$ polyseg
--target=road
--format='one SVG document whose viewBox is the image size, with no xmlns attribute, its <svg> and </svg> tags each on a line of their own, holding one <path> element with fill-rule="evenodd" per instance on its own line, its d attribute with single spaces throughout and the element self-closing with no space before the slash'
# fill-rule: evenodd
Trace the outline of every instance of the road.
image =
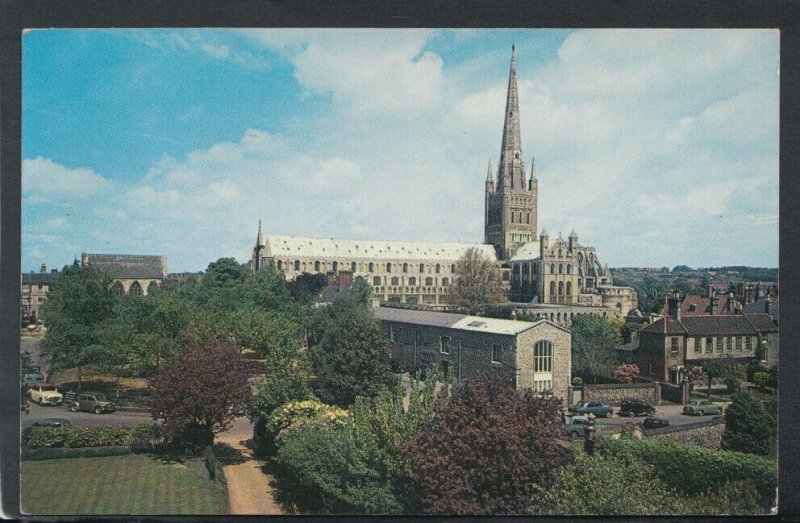
<svg viewBox="0 0 800 523">
<path fill-rule="evenodd" d="M 21 413 L 21 429 L 25 429 L 32 424 L 34 420 L 45 418 L 66 418 L 74 425 L 85 426 L 121 426 L 134 427 L 140 424 L 153 423 L 150 414 L 146 412 L 137 412 L 119 411 L 111 413 L 99 414 L 84 412 L 71 412 L 63 406 L 41 406 L 32 402 L 29 407 L 29 414 Z"/>
<path fill-rule="evenodd" d="M 683 405 L 676 405 L 670 404 L 656 407 L 656 417 L 661 417 L 669 420 L 671 426 L 679 426 L 685 424 L 706 420 L 710 420 L 714 416 L 690 416 L 682 414 Z M 622 417 L 617 415 L 618 410 L 615 410 L 612 418 L 597 418 L 594 425 L 599 429 L 606 427 L 610 427 L 624 425 L 631 421 L 641 421 L 646 417 Z"/>
</svg>

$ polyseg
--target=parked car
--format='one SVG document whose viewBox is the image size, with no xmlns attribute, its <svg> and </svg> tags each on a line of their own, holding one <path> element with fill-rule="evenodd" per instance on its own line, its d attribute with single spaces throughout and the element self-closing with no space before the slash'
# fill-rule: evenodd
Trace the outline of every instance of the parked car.
<svg viewBox="0 0 800 523">
<path fill-rule="evenodd" d="M 619 415 L 622 416 L 637 416 L 644 415 L 653 416 L 657 410 L 650 403 L 637 399 L 623 399 L 620 406 Z"/>
<path fill-rule="evenodd" d="M 92 412 L 99 414 L 106 412 L 114 412 L 116 409 L 115 404 L 107 399 L 103 393 L 90 392 L 92 393 L 81 393 L 72 403 L 68 409 L 73 412 L 78 411 L 85 411 Z"/>
<path fill-rule="evenodd" d="M 63 401 L 63 395 L 59 392 L 54 384 L 42 382 L 34 383 L 28 391 L 31 401 L 40 405 L 60 405 Z"/>
<path fill-rule="evenodd" d="M 576 437 L 584 437 L 588 427 L 593 425 L 593 420 L 586 416 L 573 416 L 565 425 L 565 431 L 569 436 Z"/>
<path fill-rule="evenodd" d="M 71 422 L 67 419 L 61 418 L 44 418 L 35 420 L 32 424 L 25 429 L 22 434 L 22 440 L 23 442 L 27 441 L 28 435 L 31 428 L 37 426 L 48 427 L 53 428 L 63 426 L 70 426 Z"/>
<path fill-rule="evenodd" d="M 586 414 L 591 413 L 597 417 L 613 417 L 613 406 L 604 404 L 597 400 L 590 399 L 581 401 L 569 407 L 567 411 L 577 414 Z"/>
<path fill-rule="evenodd" d="M 30 387 L 36 383 L 44 381 L 44 377 L 39 373 L 29 373 L 24 375 L 23 382 L 26 387 Z"/>
<path fill-rule="evenodd" d="M 698 415 L 702 416 L 708 414 L 721 415 L 723 411 L 723 406 L 714 403 L 707 399 L 694 399 L 689 401 L 689 403 L 683 407 L 683 414 L 692 415 Z"/>
<path fill-rule="evenodd" d="M 668 419 L 659 417 L 646 417 L 642 423 L 642 427 L 648 429 L 653 429 L 666 427 L 670 427 L 670 422 Z"/>
</svg>

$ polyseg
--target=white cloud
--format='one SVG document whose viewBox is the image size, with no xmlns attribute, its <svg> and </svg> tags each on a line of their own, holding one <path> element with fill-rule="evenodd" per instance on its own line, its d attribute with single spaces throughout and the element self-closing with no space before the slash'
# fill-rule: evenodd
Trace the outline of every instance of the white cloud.
<svg viewBox="0 0 800 523">
<path fill-rule="evenodd" d="M 24 159 L 22 163 L 22 190 L 27 203 L 31 203 L 31 198 L 36 198 L 38 202 L 57 200 L 63 197 L 85 200 L 110 188 L 111 184 L 108 180 L 97 174 L 92 169 L 84 168 L 70 169 L 47 158 L 37 157 L 33 159 Z"/>
</svg>

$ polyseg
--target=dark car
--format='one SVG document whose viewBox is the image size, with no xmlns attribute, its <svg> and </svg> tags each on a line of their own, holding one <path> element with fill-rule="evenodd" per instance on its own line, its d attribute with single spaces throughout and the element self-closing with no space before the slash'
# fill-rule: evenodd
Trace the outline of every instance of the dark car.
<svg viewBox="0 0 800 523">
<path fill-rule="evenodd" d="M 573 416 L 565 425 L 565 433 L 572 437 L 584 437 L 588 428 L 594 424 L 592 420 L 586 416 Z"/>
<path fill-rule="evenodd" d="M 639 416 L 644 415 L 653 416 L 657 410 L 650 403 L 637 399 L 624 399 L 621 403 L 619 414 L 621 416 Z"/>
<path fill-rule="evenodd" d="M 590 413 L 597 417 L 612 417 L 613 413 L 613 406 L 604 404 L 597 400 L 583 400 L 574 405 L 570 406 L 568 409 L 569 412 L 577 414 L 588 414 Z"/>
<path fill-rule="evenodd" d="M 103 393 L 90 392 L 92 393 L 81 393 L 69 407 L 69 411 L 85 411 L 92 412 L 99 414 L 106 412 L 114 412 L 116 409 L 115 404 L 107 399 Z"/>
<path fill-rule="evenodd" d="M 70 426 L 71 422 L 67 419 L 61 418 L 43 418 L 36 420 L 28 427 L 24 430 L 22 434 L 22 438 L 23 442 L 27 440 L 30 429 L 37 426 L 54 428 L 62 426 Z"/>
<path fill-rule="evenodd" d="M 670 422 L 668 419 L 659 417 L 646 417 L 642 423 L 642 427 L 648 429 L 652 429 L 668 427 L 670 426 Z"/>
</svg>

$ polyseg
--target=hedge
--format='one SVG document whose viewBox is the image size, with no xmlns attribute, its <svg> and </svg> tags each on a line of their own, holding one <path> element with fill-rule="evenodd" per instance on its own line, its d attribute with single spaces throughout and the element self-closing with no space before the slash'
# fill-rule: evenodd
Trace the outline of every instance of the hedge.
<svg viewBox="0 0 800 523">
<path fill-rule="evenodd" d="M 128 455 L 134 452 L 132 448 L 128 446 L 110 446 L 106 447 L 68 448 L 47 448 L 23 449 L 21 453 L 21 460 L 39 460 L 60 459 L 84 457 L 98 457 Z"/>
<path fill-rule="evenodd" d="M 706 492 L 712 493 L 720 491 L 728 484 L 745 479 L 752 482 L 757 490 L 760 504 L 768 508 L 774 504 L 777 484 L 777 462 L 750 454 L 702 448 L 695 446 L 627 438 L 612 439 L 600 436 L 598 450 L 601 455 L 634 458 L 640 459 L 654 466 L 659 478 L 668 486 L 690 497 Z"/>
<path fill-rule="evenodd" d="M 27 436 L 24 442 L 24 446 L 30 449 L 43 448 L 74 448 L 136 445 L 140 447 L 147 446 L 151 440 L 157 438 L 158 427 L 152 425 L 142 424 L 134 428 L 116 426 L 106 427 L 98 427 L 66 426 L 54 427 L 32 426 L 27 432 Z"/>
</svg>

